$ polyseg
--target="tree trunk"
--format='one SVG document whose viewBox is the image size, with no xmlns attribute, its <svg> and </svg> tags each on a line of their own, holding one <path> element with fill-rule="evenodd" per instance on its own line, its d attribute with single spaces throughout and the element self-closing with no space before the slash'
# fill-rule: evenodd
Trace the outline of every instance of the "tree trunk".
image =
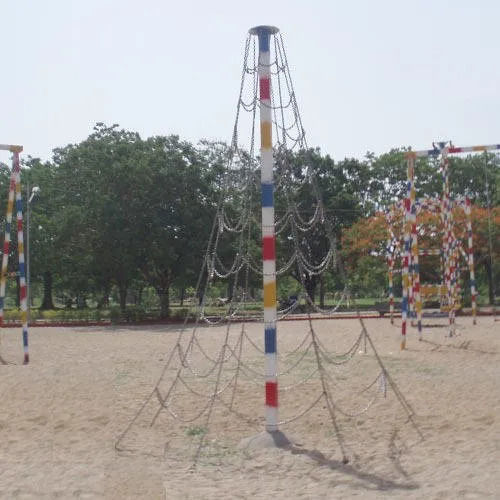
<svg viewBox="0 0 500 500">
<path fill-rule="evenodd" d="M 140 287 L 137 292 L 136 297 L 136 305 L 140 306 L 142 303 L 143 287 Z"/>
<path fill-rule="evenodd" d="M 77 309 L 82 310 L 80 309 L 84 309 L 87 307 L 85 295 L 81 294 L 78 294 L 76 298 L 76 301 Z"/>
<path fill-rule="evenodd" d="M 184 305 L 185 293 L 185 287 L 183 287 L 181 288 L 180 297 L 180 306 L 182 307 Z"/>
<path fill-rule="evenodd" d="M 325 289 L 323 276 L 320 276 L 320 307 L 323 308 L 325 307 L 324 303 L 325 299 Z"/>
<path fill-rule="evenodd" d="M 19 309 L 20 307 L 20 279 L 19 275 L 16 275 L 16 296 L 15 294 L 16 308 Z"/>
<path fill-rule="evenodd" d="M 120 309 L 123 313 L 126 309 L 127 288 L 128 287 L 121 285 L 120 285 L 119 288 L 119 293 Z"/>
<path fill-rule="evenodd" d="M 486 258 L 484 262 L 485 269 L 487 277 L 488 285 L 489 304 L 494 306 L 495 297 L 493 281 L 493 276 L 491 262 L 490 258 Z"/>
<path fill-rule="evenodd" d="M 304 279 L 306 291 L 310 298 L 313 303 L 315 302 L 315 294 L 317 283 L 317 276 L 312 276 L 310 277 L 306 277 L 305 280 Z"/>
<path fill-rule="evenodd" d="M 169 316 L 169 307 L 170 303 L 169 298 L 169 286 L 164 287 L 166 288 L 158 288 L 156 289 L 160 302 L 160 317 L 161 319 L 168 318 Z"/>
<path fill-rule="evenodd" d="M 110 292 L 109 287 L 106 286 L 104 290 L 103 295 L 97 304 L 97 308 L 100 309 L 106 307 L 106 308 L 109 307 L 109 296 Z"/>
<path fill-rule="evenodd" d="M 41 310 L 46 310 L 55 309 L 53 301 L 52 292 L 53 280 L 51 271 L 46 271 L 43 275 L 43 298 L 42 303 L 40 307 Z"/>
</svg>

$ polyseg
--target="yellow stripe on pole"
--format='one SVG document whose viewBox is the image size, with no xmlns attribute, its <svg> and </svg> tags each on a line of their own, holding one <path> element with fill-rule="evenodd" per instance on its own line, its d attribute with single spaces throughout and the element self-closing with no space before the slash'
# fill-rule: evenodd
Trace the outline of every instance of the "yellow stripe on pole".
<svg viewBox="0 0 500 500">
<path fill-rule="evenodd" d="M 264 285 L 264 307 L 275 307 L 276 305 L 276 282 L 272 282 Z"/>
<path fill-rule="evenodd" d="M 261 125 L 261 145 L 262 149 L 271 149 L 272 147 L 271 122 L 262 122 Z"/>
</svg>

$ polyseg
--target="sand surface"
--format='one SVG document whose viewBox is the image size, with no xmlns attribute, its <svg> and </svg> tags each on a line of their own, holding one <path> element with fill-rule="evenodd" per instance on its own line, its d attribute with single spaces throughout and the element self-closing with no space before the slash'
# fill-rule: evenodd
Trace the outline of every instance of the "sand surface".
<svg viewBox="0 0 500 500">
<path fill-rule="evenodd" d="M 170 367 L 164 368 L 179 334 L 179 327 L 33 328 L 30 332 L 31 364 L 22 367 L 21 334 L 16 328 L 1 331 L 0 357 L 0 498 L 106 498 L 113 499 L 312 498 L 500 498 L 500 323 L 483 316 L 474 327 L 470 318 L 458 318 L 457 337 L 447 338 L 447 329 L 436 319 L 424 331 L 425 342 L 418 342 L 415 331 L 409 331 L 407 351 L 399 351 L 399 329 L 386 319 L 366 320 L 367 329 L 388 372 L 414 410 L 414 426 L 392 390 L 389 381 L 380 376 L 380 366 L 368 342 L 365 355 L 363 340 L 355 349 L 353 358 L 331 354 L 349 351 L 361 330 L 357 320 L 313 321 L 315 345 L 306 320 L 279 323 L 280 372 L 280 421 L 303 416 L 281 427 L 295 444 L 287 449 L 238 448 L 241 439 L 257 435 L 264 429 L 263 334 L 261 325 L 233 326 L 228 333 L 224 327 L 199 328 L 183 367 L 179 361 L 185 351 L 175 350 Z M 131 426 L 132 421 L 164 371 L 158 394 L 169 401 L 164 408 L 155 392 Z M 192 334 L 190 328 L 182 335 L 184 350 Z M 332 397 L 334 422 L 324 392 Z M 319 343 L 326 354 L 317 356 Z"/>
</svg>

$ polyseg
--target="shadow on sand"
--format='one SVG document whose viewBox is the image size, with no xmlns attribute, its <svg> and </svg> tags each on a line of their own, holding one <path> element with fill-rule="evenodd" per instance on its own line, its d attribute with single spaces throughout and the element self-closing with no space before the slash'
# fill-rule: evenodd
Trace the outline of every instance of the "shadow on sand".
<svg viewBox="0 0 500 500">
<path fill-rule="evenodd" d="M 299 445 L 293 443 L 280 431 L 274 431 L 272 432 L 266 432 L 250 440 L 246 440 L 243 447 L 249 449 L 267 448 L 272 447 L 279 448 L 288 451 L 294 455 L 305 455 L 319 465 L 353 477 L 365 483 L 365 487 L 370 487 L 381 491 L 396 490 L 405 490 L 407 491 L 419 489 L 419 485 L 412 482 L 397 482 L 373 473 L 364 472 L 344 461 L 328 458 L 321 452 L 317 450 L 310 450 Z M 392 453 L 390 455 L 391 460 L 395 465 L 398 471 L 408 478 L 409 476 L 404 470 L 399 462 L 398 458 Z M 392 442 L 395 438 L 395 434 L 391 440 Z"/>
</svg>

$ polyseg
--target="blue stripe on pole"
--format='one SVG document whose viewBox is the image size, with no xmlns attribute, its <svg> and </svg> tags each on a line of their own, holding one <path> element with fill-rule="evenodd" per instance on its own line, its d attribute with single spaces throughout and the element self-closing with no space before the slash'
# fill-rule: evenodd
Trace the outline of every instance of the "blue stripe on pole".
<svg viewBox="0 0 500 500">
<path fill-rule="evenodd" d="M 20 277 L 24 277 L 25 275 L 25 263 L 19 263 L 19 273 Z"/>
<path fill-rule="evenodd" d="M 4 298 L 2 297 L 0 297 L 0 309 L 3 309 L 4 303 Z"/>
<path fill-rule="evenodd" d="M 17 199 L 16 202 L 16 211 L 18 212 L 22 212 L 22 199 Z"/>
<path fill-rule="evenodd" d="M 22 333 L 23 339 L 23 346 L 26 347 L 28 346 L 28 331 L 25 329 L 23 329 L 23 335 Z"/>
<path fill-rule="evenodd" d="M 476 283 L 475 279 L 471 279 L 470 281 L 471 287 L 476 287 Z"/>
<path fill-rule="evenodd" d="M 262 207 L 272 207 L 273 205 L 273 184 L 265 183 L 264 182 L 261 186 L 262 200 Z"/>
<path fill-rule="evenodd" d="M 259 51 L 262 52 L 267 52 L 269 51 L 270 39 L 270 33 L 268 29 L 264 28 L 260 28 L 258 31 L 259 45 Z"/>
<path fill-rule="evenodd" d="M 276 328 L 266 328 L 265 331 L 265 353 L 276 353 Z"/>
<path fill-rule="evenodd" d="M 402 311 L 407 312 L 408 308 L 408 299 L 405 297 L 403 297 L 401 307 L 402 307 Z"/>
<path fill-rule="evenodd" d="M 11 223 L 6 223 L 5 231 L 6 233 L 10 233 L 11 231 Z"/>
</svg>

